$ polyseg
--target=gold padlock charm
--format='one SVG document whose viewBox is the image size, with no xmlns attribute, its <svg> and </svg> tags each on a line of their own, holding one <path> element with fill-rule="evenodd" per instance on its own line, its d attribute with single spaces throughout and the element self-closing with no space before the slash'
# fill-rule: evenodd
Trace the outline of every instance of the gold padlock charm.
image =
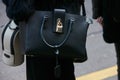
<svg viewBox="0 0 120 80">
<path fill-rule="evenodd" d="M 61 33 L 62 33 L 63 27 L 63 26 L 62 22 L 60 18 L 57 19 L 56 32 Z"/>
</svg>

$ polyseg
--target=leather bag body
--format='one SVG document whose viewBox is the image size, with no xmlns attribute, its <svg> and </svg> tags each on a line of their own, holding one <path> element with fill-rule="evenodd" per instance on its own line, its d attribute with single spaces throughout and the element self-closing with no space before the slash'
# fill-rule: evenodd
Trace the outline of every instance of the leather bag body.
<svg viewBox="0 0 120 80">
<path fill-rule="evenodd" d="M 37 56 L 37 55 L 45 57 L 52 57 L 57 55 L 60 57 L 65 58 L 69 58 L 74 60 L 77 62 L 83 62 L 87 60 L 86 44 L 87 32 L 89 25 L 89 23 L 85 20 L 87 19 L 86 16 L 77 15 L 66 13 L 65 10 L 57 9 L 56 10 L 52 12 L 53 11 L 36 11 L 30 18 L 26 23 L 21 23 L 20 30 L 21 30 L 22 40 L 24 46 L 24 50 L 26 55 L 32 55 Z M 63 27 L 59 30 L 62 32 L 56 32 L 56 27 L 58 24 L 58 18 L 62 24 L 59 25 Z"/>
</svg>

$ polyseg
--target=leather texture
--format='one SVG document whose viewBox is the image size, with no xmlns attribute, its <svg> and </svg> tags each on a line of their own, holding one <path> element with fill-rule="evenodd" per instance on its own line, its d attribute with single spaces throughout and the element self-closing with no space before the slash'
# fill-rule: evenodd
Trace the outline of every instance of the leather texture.
<svg viewBox="0 0 120 80">
<path fill-rule="evenodd" d="M 63 27 L 63 33 L 60 33 L 54 32 L 54 27 L 56 26 L 54 22 L 56 22 L 55 20 L 57 14 L 58 13 L 54 14 L 56 12 L 44 11 L 36 11 L 25 24 L 21 23 L 20 29 L 21 28 L 22 39 L 25 39 L 23 40 L 22 41 L 24 46 L 25 54 L 28 55 L 39 55 L 44 57 L 48 56 L 51 57 L 56 56 L 56 51 L 59 51 L 58 56 L 64 58 L 70 58 L 74 60 L 76 62 L 83 62 L 87 60 L 86 43 L 87 31 L 90 23 L 86 22 L 86 16 L 76 15 L 71 14 L 67 13 L 63 14 L 63 16 L 59 15 L 57 17 L 65 20 L 61 20 L 64 26 Z M 71 29 L 70 26 L 70 19 L 73 23 L 71 25 Z M 46 41 L 49 44 L 48 46 L 46 43 Z M 45 40 L 44 42 L 43 37 L 43 35 Z M 43 25 L 43 29 L 41 28 Z M 45 18 L 46 16 L 46 20 Z M 41 32 L 42 30 L 42 34 Z M 61 18 L 62 17 L 64 18 Z"/>
</svg>

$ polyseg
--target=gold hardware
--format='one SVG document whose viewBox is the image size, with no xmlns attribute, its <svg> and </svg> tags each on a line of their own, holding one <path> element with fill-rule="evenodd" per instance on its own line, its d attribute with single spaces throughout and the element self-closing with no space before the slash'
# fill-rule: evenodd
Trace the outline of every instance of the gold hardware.
<svg viewBox="0 0 120 80">
<path fill-rule="evenodd" d="M 56 32 L 61 33 L 62 33 L 63 25 L 61 19 L 62 18 L 58 18 L 57 20 L 56 31 Z"/>
</svg>

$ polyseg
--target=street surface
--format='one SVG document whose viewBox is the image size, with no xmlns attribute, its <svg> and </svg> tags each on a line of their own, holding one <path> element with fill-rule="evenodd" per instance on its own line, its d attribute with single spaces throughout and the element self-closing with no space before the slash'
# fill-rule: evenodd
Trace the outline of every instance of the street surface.
<svg viewBox="0 0 120 80">
<path fill-rule="evenodd" d="M 116 68 L 117 70 L 116 63 L 116 56 L 114 46 L 113 44 L 109 44 L 105 43 L 102 37 L 102 27 L 94 20 L 93 19 L 93 24 L 90 25 L 88 31 L 87 43 L 86 45 L 88 56 L 88 60 L 86 62 L 82 63 L 75 63 L 75 71 L 76 79 L 79 80 L 117 80 L 117 78 L 116 73 L 117 75 Z M 0 58 L 0 80 L 26 80 L 26 71 L 25 62 L 21 65 L 16 67 L 12 67 L 8 66 L 2 62 L 1 55 Z M 0 0 L 0 26 L 5 24 L 8 20 L 5 13 L 5 7 Z M 92 13 L 91 0 L 86 0 L 85 7 L 86 5 L 87 16 L 90 18 L 92 18 Z M 1 48 L 1 43 L 0 45 L 0 50 Z M 0 51 L 1 53 L 1 49 Z"/>
</svg>

